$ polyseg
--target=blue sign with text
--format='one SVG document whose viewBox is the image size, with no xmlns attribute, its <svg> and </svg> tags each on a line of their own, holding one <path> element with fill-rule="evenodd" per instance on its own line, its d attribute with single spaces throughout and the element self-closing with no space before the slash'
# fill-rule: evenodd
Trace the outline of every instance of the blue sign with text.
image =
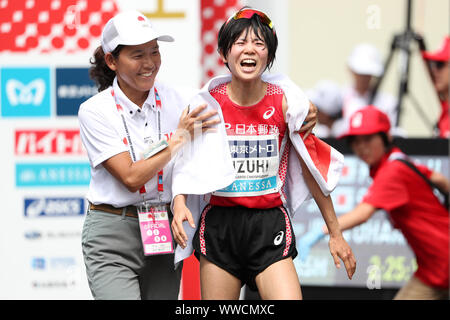
<svg viewBox="0 0 450 320">
<path fill-rule="evenodd" d="M 21 187 L 37 187 L 60 186 L 85 186 L 89 185 L 90 179 L 90 167 L 89 163 L 31 163 L 33 164 L 25 163 L 18 163 L 16 166 L 16 186 Z"/>
<path fill-rule="evenodd" d="M 93 80 L 90 79 L 89 74 L 89 68 L 56 68 L 56 114 L 59 116 L 77 116 L 80 104 L 82 103 L 98 92 L 97 88 Z"/>
</svg>

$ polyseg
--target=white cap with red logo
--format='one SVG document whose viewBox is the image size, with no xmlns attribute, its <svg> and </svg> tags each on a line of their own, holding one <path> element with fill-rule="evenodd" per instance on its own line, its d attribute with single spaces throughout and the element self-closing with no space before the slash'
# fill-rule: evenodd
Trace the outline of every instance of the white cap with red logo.
<svg viewBox="0 0 450 320">
<path fill-rule="evenodd" d="M 102 32 L 101 43 L 104 53 L 112 52 L 119 45 L 139 45 L 156 39 L 162 41 L 170 42 L 174 41 L 173 37 L 166 35 L 160 35 L 152 25 L 147 17 L 138 11 L 126 11 L 118 14 L 109 20 L 106 24 Z"/>
</svg>

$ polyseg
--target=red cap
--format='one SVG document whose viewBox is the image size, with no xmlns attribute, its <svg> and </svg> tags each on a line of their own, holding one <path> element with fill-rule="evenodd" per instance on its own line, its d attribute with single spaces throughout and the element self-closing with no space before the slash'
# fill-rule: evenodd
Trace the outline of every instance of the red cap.
<svg viewBox="0 0 450 320">
<path fill-rule="evenodd" d="M 439 61 L 449 61 L 450 59 L 450 36 L 446 36 L 443 41 L 440 48 L 436 51 L 432 52 L 424 51 L 422 53 L 423 58 L 428 60 Z"/>
<path fill-rule="evenodd" d="M 350 118 L 349 124 L 349 128 L 346 133 L 339 137 L 341 139 L 349 136 L 362 135 L 367 135 L 374 134 L 380 132 L 388 133 L 390 129 L 390 121 L 387 115 L 372 105 L 369 105 L 355 112 Z"/>
</svg>

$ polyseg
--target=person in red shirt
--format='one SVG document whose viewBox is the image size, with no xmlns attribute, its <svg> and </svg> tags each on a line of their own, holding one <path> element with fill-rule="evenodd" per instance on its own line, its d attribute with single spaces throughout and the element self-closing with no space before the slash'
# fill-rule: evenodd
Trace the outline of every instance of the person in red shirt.
<svg viewBox="0 0 450 320">
<path fill-rule="evenodd" d="M 424 59 L 429 61 L 432 75 L 433 83 L 441 103 L 441 114 L 438 120 L 437 127 L 439 131 L 439 137 L 446 138 L 450 137 L 449 105 L 449 79 L 450 75 L 449 71 L 450 49 L 450 36 L 446 36 L 443 41 L 440 49 L 434 52 L 421 52 Z"/>
<path fill-rule="evenodd" d="M 394 227 L 400 229 L 416 257 L 418 268 L 411 279 L 396 295 L 394 299 L 448 299 L 449 281 L 449 212 L 439 201 L 425 180 L 404 163 L 395 159 L 409 159 L 398 147 L 392 145 L 392 139 L 389 133 L 390 126 L 388 116 L 373 106 L 367 106 L 354 114 L 350 119 L 349 129 L 341 138 L 346 138 L 354 153 L 369 166 L 373 181 L 362 201 L 351 211 L 338 217 L 338 221 L 342 230 L 350 229 L 367 221 L 380 208 L 387 212 Z M 327 233 L 326 226 L 310 231 L 302 237 L 297 245 L 302 261 L 306 258 L 311 247 Z M 419 164 L 415 164 L 416 168 L 436 185 L 447 193 L 449 189 L 449 182 L 443 175 Z"/>
</svg>

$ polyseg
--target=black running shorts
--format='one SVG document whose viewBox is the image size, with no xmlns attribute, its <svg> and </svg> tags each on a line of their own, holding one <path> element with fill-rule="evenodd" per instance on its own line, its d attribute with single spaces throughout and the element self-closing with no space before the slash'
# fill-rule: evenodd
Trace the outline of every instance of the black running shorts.
<svg viewBox="0 0 450 320">
<path fill-rule="evenodd" d="M 276 262 L 289 257 L 295 258 L 297 254 L 293 229 L 287 211 L 282 207 L 267 209 L 253 209 L 240 206 L 232 207 L 224 207 L 207 205 L 202 213 L 198 228 L 193 240 L 196 256 L 202 255 L 208 260 L 241 280 L 242 285 L 246 284 L 253 290 L 257 290 L 255 281 L 255 277 L 269 266 Z"/>
</svg>

